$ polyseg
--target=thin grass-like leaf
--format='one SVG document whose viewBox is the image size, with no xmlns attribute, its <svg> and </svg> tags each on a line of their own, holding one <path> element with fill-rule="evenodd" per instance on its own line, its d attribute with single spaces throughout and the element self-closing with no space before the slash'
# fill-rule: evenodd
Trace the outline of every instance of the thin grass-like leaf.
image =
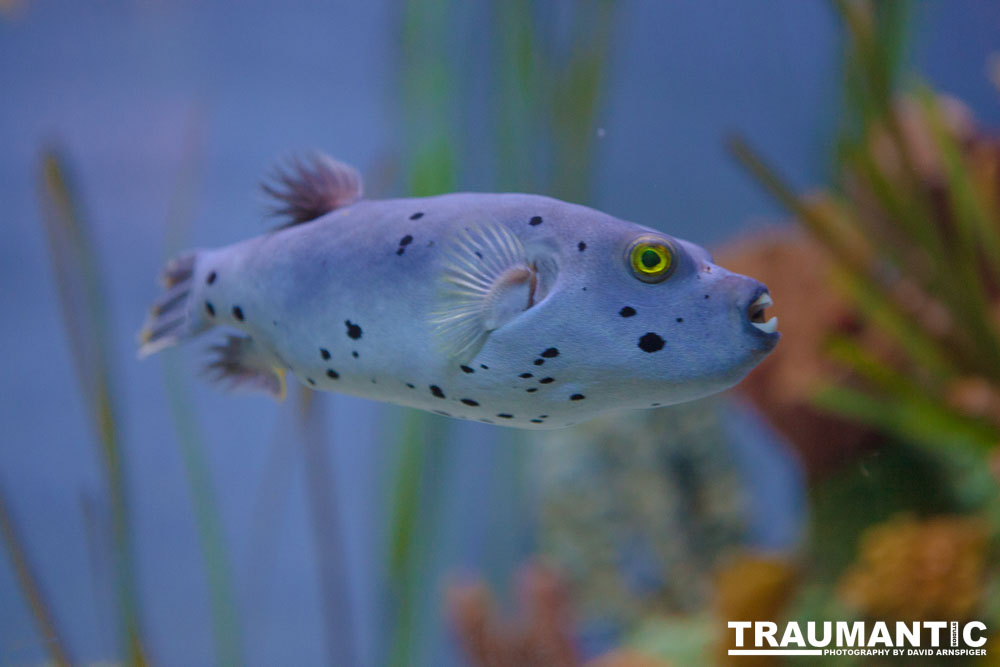
<svg viewBox="0 0 1000 667">
<path fill-rule="evenodd" d="M 40 182 L 43 216 L 64 323 L 75 363 L 80 387 L 94 422 L 112 513 L 113 552 L 121 639 L 124 659 L 131 665 L 145 664 L 134 570 L 128 496 L 124 470 L 123 453 L 116 413 L 109 348 L 110 331 L 97 259 L 75 195 L 68 181 L 63 161 L 54 151 L 42 153 L 42 170 Z"/>
<path fill-rule="evenodd" d="M 859 253 L 855 245 L 844 243 L 844 233 L 814 207 L 806 205 L 771 167 L 741 138 L 735 137 L 729 141 L 732 152 L 771 194 L 791 213 L 822 241 L 842 267 L 839 274 L 844 285 L 865 313 L 897 340 L 914 360 L 928 368 L 936 376 L 946 376 L 954 366 L 933 336 L 919 327 L 882 289 L 871 276 L 868 264 L 872 261 L 863 253 Z"/>
<path fill-rule="evenodd" d="M 175 350 L 168 350 L 162 356 L 165 391 L 177 433 L 178 445 L 192 499 L 209 590 L 216 658 L 219 665 L 243 664 L 239 615 L 236 605 L 231 563 L 225 543 L 221 517 L 206 456 L 206 443 L 199 425 L 195 407 L 181 370 L 179 357 Z M 199 177 L 198 160 L 201 138 L 200 116 L 194 111 L 189 118 L 185 130 L 181 161 L 167 219 L 165 250 L 166 258 L 173 257 L 184 247 L 193 218 Z"/>
<path fill-rule="evenodd" d="M 415 411 L 408 411 L 404 416 L 404 425 L 400 434 L 399 445 L 400 449 L 392 501 L 390 520 L 389 569 L 394 605 L 394 621 L 388 658 L 388 665 L 404 665 L 412 658 L 417 612 L 419 564 L 424 562 L 418 531 L 420 520 L 424 450 L 426 429 L 426 416 Z"/>
<path fill-rule="evenodd" d="M 541 170 L 536 151 L 523 150 L 525 146 L 539 147 L 541 135 L 537 105 L 538 96 L 546 77 L 546 64 L 539 62 L 536 40 L 537 29 L 529 0 L 510 0 L 493 4 L 498 30 L 498 59 L 499 94 L 497 98 L 497 171 L 502 190 L 517 192 L 532 191 L 538 188 L 541 180 Z"/>
<path fill-rule="evenodd" d="M 977 441 L 978 446 L 986 450 L 1000 439 L 1000 434 L 994 426 L 981 419 L 957 414 L 947 406 L 941 386 L 931 389 L 919 384 L 911 377 L 894 369 L 891 365 L 878 358 L 855 341 L 845 337 L 836 337 L 827 342 L 827 352 L 831 358 L 849 367 L 879 390 L 880 395 L 888 397 L 909 412 L 920 413 L 922 423 L 933 424 L 938 432 L 959 433 Z"/>
<path fill-rule="evenodd" d="M 989 426 L 955 418 L 949 411 L 929 409 L 932 405 L 924 401 L 910 401 L 894 395 L 883 395 L 874 396 L 869 392 L 831 385 L 822 388 L 813 395 L 812 402 L 819 407 L 900 436 L 906 440 L 937 450 L 943 447 L 954 447 L 980 454 L 990 450 L 996 443 L 996 432 Z"/>
<path fill-rule="evenodd" d="M 453 191 L 457 184 L 457 148 L 448 121 L 452 114 L 457 90 L 451 63 L 442 49 L 447 43 L 449 22 L 453 16 L 450 0 L 423 2 L 409 0 L 404 13 L 402 63 L 404 100 L 411 115 L 406 159 L 408 188 L 410 195 L 423 196 Z M 435 420 L 425 413 L 409 409 L 405 414 L 404 424 L 397 437 L 397 464 L 390 497 L 388 568 L 393 623 L 385 658 L 388 665 L 408 665 L 418 661 L 418 627 L 421 622 L 417 606 L 429 584 L 421 575 L 428 558 L 429 543 L 424 537 L 435 530 L 435 516 L 421 516 L 421 508 L 426 506 L 425 489 L 421 483 L 427 470 L 429 447 L 447 448 L 447 437 L 434 438 L 432 431 Z"/>
<path fill-rule="evenodd" d="M 177 433 L 178 443 L 192 499 L 209 589 L 216 657 L 220 665 L 236 665 L 243 664 L 239 616 L 232 579 L 232 571 L 214 488 L 205 455 L 206 444 L 197 420 L 196 411 L 184 379 L 176 351 L 168 350 L 163 355 L 163 367 L 165 391 Z"/>
<path fill-rule="evenodd" d="M 303 447 L 306 478 L 306 490 L 309 506 L 324 623 L 328 661 L 332 665 L 356 665 L 354 642 L 353 618 L 348 587 L 349 572 L 343 546 L 345 533 L 335 498 L 338 477 L 328 455 L 329 438 L 326 425 L 324 405 L 325 397 L 302 387 L 298 392 L 299 429 Z"/>
<path fill-rule="evenodd" d="M 962 277 L 965 291 L 969 296 L 965 320 L 983 353 L 980 362 L 995 380 L 1000 381 L 1000 332 L 990 306 L 983 279 L 984 276 L 1000 277 L 1000 225 L 987 211 L 988 204 L 979 197 L 970 175 L 970 169 L 964 162 L 954 136 L 946 130 L 937 103 L 925 88 L 920 95 L 921 104 L 943 163 L 947 180 L 950 211 L 960 242 L 961 254 L 957 256 L 951 268 Z"/>
<path fill-rule="evenodd" d="M 735 135 L 728 138 L 727 145 L 733 155 L 781 205 L 824 243 L 838 261 L 860 274 L 867 273 L 870 262 L 870 252 L 859 253 L 857 247 L 844 242 L 843 236 L 830 220 L 814 207 L 809 206 L 799 197 L 779 174 L 760 155 L 744 138 Z"/>
<path fill-rule="evenodd" d="M 892 337 L 915 364 L 926 370 L 931 377 L 939 380 L 956 373 L 956 363 L 949 355 L 949 351 L 917 325 L 910 314 L 904 312 L 870 280 L 850 271 L 834 271 L 833 279 L 850 298 L 853 305 L 875 325 Z"/>
<path fill-rule="evenodd" d="M 67 667 L 75 662 L 71 657 L 65 638 L 54 618 L 50 604 L 30 559 L 14 517 L 7 502 L 5 490 L 0 486 L 0 535 L 7 550 L 16 579 L 33 616 L 44 647 L 52 662 L 60 667 Z"/>
</svg>

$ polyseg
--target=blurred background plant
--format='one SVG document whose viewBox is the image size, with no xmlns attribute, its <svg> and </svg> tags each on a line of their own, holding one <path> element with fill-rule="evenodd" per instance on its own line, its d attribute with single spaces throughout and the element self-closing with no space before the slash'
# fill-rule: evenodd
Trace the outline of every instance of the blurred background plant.
<svg viewBox="0 0 1000 667">
<path fill-rule="evenodd" d="M 15 148 L 38 162 L 38 136 L 79 124 L 77 169 L 92 196 L 79 197 L 61 153 L 43 152 L 38 189 L 63 334 L 28 306 L 52 299 L 18 242 L 0 249 L 18 284 L 4 329 L 14 377 L 39 368 L 56 377 L 66 341 L 81 390 L 66 394 L 54 379 L 10 388 L 2 417 L 32 447 L 0 448 L 0 530 L 11 570 L 0 569 L 0 662 L 119 660 L 124 663 L 586 665 L 606 667 L 724 664 L 726 619 L 981 618 L 1000 628 L 997 561 L 1000 389 L 1000 144 L 966 106 L 916 78 L 909 53 L 915 7 L 901 2 L 871 2 L 787 3 L 753 9 L 597 0 L 576 3 L 420 1 L 339 6 L 334 28 L 295 9 L 244 14 L 231 37 L 215 28 L 235 20 L 227 11 L 155 5 L 62 18 L 71 9 L 39 2 L 0 2 L 0 48 L 48 75 L 0 70 L 0 87 L 22 92 L 23 104 L 0 106 L 0 134 L 40 116 L 46 121 L 9 135 Z M 717 221 L 778 209 L 755 190 L 760 184 L 802 227 L 748 225 L 752 232 L 716 252 L 719 263 L 767 282 L 782 320 L 783 344 L 734 394 L 685 406 L 612 416 L 552 434 L 526 434 L 302 390 L 278 411 L 194 383 L 192 355 L 172 354 L 160 366 L 134 366 L 126 337 L 137 324 L 161 256 L 187 245 L 217 245 L 254 233 L 248 181 L 283 151 L 316 144 L 346 159 L 366 154 L 369 196 L 427 195 L 460 189 L 536 191 L 595 206 L 698 242 L 720 241 L 735 230 Z M 817 82 L 838 36 L 843 42 L 843 96 L 830 173 L 812 155 L 826 153 L 831 91 Z M 791 185 L 741 138 L 731 146 L 757 186 L 713 152 L 725 127 L 736 126 L 793 176 Z M 944 3 L 927 13 L 946 26 L 955 17 L 997 17 L 987 5 Z M 96 487 L 75 447 L 89 418 L 100 453 Z M 18 161 L 6 159 L 0 194 L 30 190 Z M 167 237 L 135 222 L 159 205 Z M 110 55 L 78 57 L 108 35 L 117 39 Z M 110 600 L 118 646 L 104 642 Z M 827 179 L 831 185 L 803 197 L 801 183 Z M 150 100 L 125 88 L 157 81 Z M 175 165 L 174 179 L 157 177 L 157 163 Z M 66 488 L 83 517 L 59 504 Z M 35 624 L 38 642 L 28 640 L 22 614 Z M 358 34 L 357 22 L 386 29 Z"/>
<path fill-rule="evenodd" d="M 981 619 L 994 631 L 1000 621 L 990 595 L 1000 580 L 997 553 L 1000 518 L 997 467 L 1000 438 L 1000 281 L 1000 144 L 960 100 L 936 92 L 905 66 L 908 3 L 845 0 L 834 3 L 845 29 L 844 104 L 831 186 L 801 196 L 740 136 L 730 142 L 734 155 L 804 228 L 806 235 L 784 232 L 729 248 L 726 255 L 737 270 L 753 271 L 770 285 L 778 301 L 788 347 L 763 365 L 745 386 L 748 395 L 811 463 L 812 518 L 801 591 L 789 598 L 784 615 L 804 621 L 850 617 L 875 620 Z M 871 663 L 869 658 L 827 658 L 831 663 Z"/>
</svg>

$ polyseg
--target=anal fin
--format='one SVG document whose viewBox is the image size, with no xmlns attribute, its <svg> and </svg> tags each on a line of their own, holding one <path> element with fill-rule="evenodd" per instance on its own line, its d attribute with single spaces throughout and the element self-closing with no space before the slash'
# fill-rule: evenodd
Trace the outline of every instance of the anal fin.
<svg viewBox="0 0 1000 667">
<path fill-rule="evenodd" d="M 227 336 L 226 342 L 221 345 L 211 346 L 210 351 L 216 356 L 206 366 L 205 370 L 214 380 L 228 383 L 231 389 L 242 389 L 266 393 L 279 401 L 284 400 L 286 393 L 286 384 L 285 369 L 277 364 L 275 359 L 250 337 L 238 336 Z"/>
</svg>

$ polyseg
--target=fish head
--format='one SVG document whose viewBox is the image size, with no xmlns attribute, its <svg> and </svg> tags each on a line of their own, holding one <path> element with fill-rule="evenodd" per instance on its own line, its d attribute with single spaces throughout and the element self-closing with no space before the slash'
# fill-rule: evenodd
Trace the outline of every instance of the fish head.
<svg viewBox="0 0 1000 667">
<path fill-rule="evenodd" d="M 773 302 L 765 285 L 752 278 L 734 273 L 714 263 L 710 254 L 698 245 L 649 229 L 629 224 L 606 228 L 599 238 L 592 238 L 585 252 L 570 251 L 561 257 L 558 279 L 542 304 L 522 323 L 528 331 L 533 328 L 540 344 L 558 340 L 577 362 L 580 386 L 601 386 L 591 393 L 605 392 L 612 407 L 644 407 L 676 403 L 715 393 L 736 384 L 775 347 L 778 341 L 777 318 L 767 318 L 765 310 Z"/>
</svg>

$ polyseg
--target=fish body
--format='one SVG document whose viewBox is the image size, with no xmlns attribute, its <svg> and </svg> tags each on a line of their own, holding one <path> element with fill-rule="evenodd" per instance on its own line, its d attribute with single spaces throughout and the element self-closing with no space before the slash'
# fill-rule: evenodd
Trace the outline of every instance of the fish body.
<svg viewBox="0 0 1000 667">
<path fill-rule="evenodd" d="M 415 407 L 454 417 L 525 428 L 551 428 L 571 425 L 608 410 L 672 404 L 717 392 L 739 381 L 777 343 L 776 321 L 764 322 L 761 316 L 770 299 L 764 285 L 716 266 L 703 248 L 589 208 L 538 195 L 460 193 L 411 199 L 360 200 L 345 188 L 360 194 L 360 180 L 338 162 L 318 160 L 284 180 L 287 190 L 277 192 L 288 203 L 295 223 L 223 248 L 191 252 L 167 266 L 168 293 L 153 310 L 142 338 L 141 353 L 149 353 L 218 326 L 242 332 L 217 348 L 213 369 L 223 378 L 283 395 L 286 371 L 307 386 Z M 639 241 L 669 253 L 669 276 L 650 282 L 629 263 Z M 324 205 L 305 206 L 303 196 L 315 203 L 323 189 L 340 206 L 311 219 Z M 647 264 L 658 259 L 647 250 Z"/>
</svg>

